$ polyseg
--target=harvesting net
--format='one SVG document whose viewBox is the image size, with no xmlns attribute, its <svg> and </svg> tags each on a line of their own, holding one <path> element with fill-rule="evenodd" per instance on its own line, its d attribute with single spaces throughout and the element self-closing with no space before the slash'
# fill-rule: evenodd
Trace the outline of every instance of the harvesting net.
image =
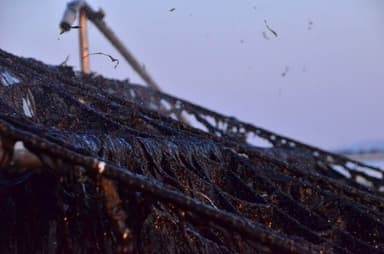
<svg viewBox="0 0 384 254">
<path fill-rule="evenodd" d="M 0 169 L 0 253 L 384 253 L 384 222 L 383 173 L 378 169 L 301 143 L 269 131 L 214 112 L 166 94 L 124 81 L 111 80 L 93 75 L 82 77 L 66 66 L 50 66 L 34 60 L 17 57 L 0 50 Z M 42 163 L 32 163 L 22 167 L 13 161 L 15 147 L 24 147 Z M 259 147 L 262 141 L 270 147 Z"/>
</svg>

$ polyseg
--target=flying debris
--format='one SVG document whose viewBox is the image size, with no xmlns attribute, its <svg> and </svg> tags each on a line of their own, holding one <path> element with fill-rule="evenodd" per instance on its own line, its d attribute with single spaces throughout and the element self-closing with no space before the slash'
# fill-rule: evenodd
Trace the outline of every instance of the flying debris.
<svg viewBox="0 0 384 254">
<path fill-rule="evenodd" d="M 307 29 L 309 30 L 313 30 L 312 29 L 314 25 L 314 22 L 311 20 L 309 20 L 308 23 Z"/>
<path fill-rule="evenodd" d="M 109 57 L 111 61 L 116 63 L 114 67 L 116 70 L 116 68 L 119 64 L 119 60 L 115 58 L 110 55 L 100 52 L 95 52 L 97 53 L 91 53 L 87 55 L 83 56 L 86 57 L 87 57 L 91 55 L 103 55 Z"/>
<path fill-rule="evenodd" d="M 283 72 L 281 74 L 282 77 L 285 77 L 288 73 L 290 69 L 289 66 L 285 66 L 285 68 Z"/>
<path fill-rule="evenodd" d="M 168 11 L 171 12 L 172 12 L 176 10 L 176 8 L 172 8 Z"/>
<path fill-rule="evenodd" d="M 276 31 L 275 31 L 268 25 L 267 20 L 264 20 L 265 25 L 268 31 L 272 33 L 275 37 L 278 37 L 278 35 Z"/>
</svg>

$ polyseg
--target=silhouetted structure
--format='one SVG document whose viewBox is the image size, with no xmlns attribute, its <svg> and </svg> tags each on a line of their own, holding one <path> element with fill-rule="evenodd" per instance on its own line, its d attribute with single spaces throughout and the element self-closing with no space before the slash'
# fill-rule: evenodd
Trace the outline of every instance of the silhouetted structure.
<svg viewBox="0 0 384 254">
<path fill-rule="evenodd" d="M 0 51 L 0 134 L 1 138 L 0 203 L 0 253 L 114 253 L 121 252 L 144 253 L 384 253 L 384 199 L 382 194 L 383 176 L 380 170 L 300 143 L 268 131 L 219 114 L 168 95 L 124 81 L 109 80 L 95 75 L 82 77 L 66 66 L 49 66 L 35 60 L 22 58 Z M 22 141 L 25 147 L 41 161 L 41 165 L 21 167 L 11 160 L 16 141 Z M 262 139 L 270 144 L 271 148 L 262 148 L 251 144 L 254 139 Z M 188 124 L 178 121 L 182 117 L 188 119 Z"/>
</svg>

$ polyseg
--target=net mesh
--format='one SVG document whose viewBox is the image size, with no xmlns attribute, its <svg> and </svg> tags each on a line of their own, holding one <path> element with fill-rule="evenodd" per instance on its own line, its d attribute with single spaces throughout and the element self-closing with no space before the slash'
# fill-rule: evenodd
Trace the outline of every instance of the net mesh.
<svg viewBox="0 0 384 254">
<path fill-rule="evenodd" d="M 34 60 L 17 57 L 0 50 L 0 131 L 1 141 L 0 166 L 0 253 L 384 253 L 384 223 L 383 174 L 381 170 L 299 142 L 272 132 L 217 113 L 172 96 L 124 81 L 110 80 L 96 75 L 82 76 L 65 66 L 50 66 Z M 18 140 L 43 163 L 40 167 L 16 168 L 9 159 Z"/>
</svg>

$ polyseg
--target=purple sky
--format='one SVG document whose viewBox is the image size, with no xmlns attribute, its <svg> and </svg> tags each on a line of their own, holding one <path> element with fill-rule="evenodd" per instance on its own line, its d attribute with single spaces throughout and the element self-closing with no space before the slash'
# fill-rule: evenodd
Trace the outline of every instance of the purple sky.
<svg viewBox="0 0 384 254">
<path fill-rule="evenodd" d="M 334 149 L 369 140 L 384 140 L 384 122 L 382 118 L 384 106 L 384 0 L 374 0 L 198 0 L 188 1 L 164 0 L 160 1 L 88 0 L 94 8 L 102 7 L 106 13 L 105 20 L 126 45 L 145 66 L 164 91 L 217 111 L 308 143 L 329 149 Z M 59 64 L 70 54 L 69 64 L 79 68 L 77 30 L 72 31 L 59 37 L 58 25 L 67 1 L 42 0 L 38 1 L 0 0 L 0 48 L 18 55 L 35 58 L 51 64 Z M 127 78 L 142 83 L 120 56 L 100 34 L 93 25 L 89 23 L 90 52 L 105 52 L 121 60 L 117 70 L 108 58 L 99 55 L 91 57 L 91 69 L 108 77 L 123 79 Z M 279 34 L 277 38 L 268 32 L 269 41 L 262 34 L 266 29 L 264 21 Z M 281 75 L 287 70 L 286 76 Z"/>
</svg>

